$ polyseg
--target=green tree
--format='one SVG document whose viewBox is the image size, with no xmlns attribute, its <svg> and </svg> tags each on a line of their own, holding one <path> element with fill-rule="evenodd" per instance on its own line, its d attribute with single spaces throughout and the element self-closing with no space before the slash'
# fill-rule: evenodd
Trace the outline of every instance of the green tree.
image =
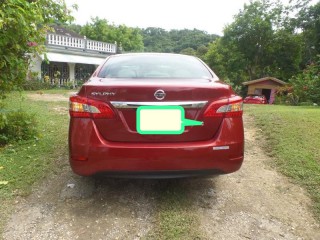
<svg viewBox="0 0 320 240">
<path fill-rule="evenodd" d="M 81 27 L 80 34 L 81 34 L 93 40 L 107 42 L 111 42 L 110 39 L 113 33 L 112 34 L 112 29 L 107 20 L 105 19 L 101 19 L 97 17 L 93 18 L 91 18 L 91 23 L 88 23 Z"/>
<path fill-rule="evenodd" d="M 196 52 L 196 56 L 204 60 L 204 58 L 209 49 L 208 48 L 208 47 L 204 45 L 200 45 L 199 47 L 198 45 Z"/>
<path fill-rule="evenodd" d="M 299 12 L 297 19 L 296 18 L 294 22 L 296 28 L 300 28 L 303 32 L 302 31 L 303 43 L 303 65 L 309 64 L 317 59 L 317 55 L 320 53 L 320 1 L 314 5 L 302 8 Z"/>
<path fill-rule="evenodd" d="M 296 2 L 295 5 L 285 6 L 278 1 L 264 0 L 256 0 L 247 5 L 235 16 L 234 21 L 224 29 L 224 36 L 210 45 L 208 52 L 205 57 L 206 61 L 215 69 L 215 63 L 224 78 L 228 78 L 236 84 L 241 84 L 241 82 L 267 76 L 272 76 L 277 77 L 286 81 L 300 70 L 302 42 L 301 35 L 297 33 L 296 29 L 290 20 L 290 11 L 294 9 L 299 9 L 299 5 Z M 307 1 L 302 0 L 303 7 Z"/>
<path fill-rule="evenodd" d="M 145 47 L 145 51 L 150 52 L 170 52 L 179 53 L 187 49 L 191 48 L 196 51 L 195 55 L 204 55 L 203 50 L 207 47 L 209 43 L 217 38 L 219 36 L 208 34 L 207 32 L 196 29 L 191 30 L 187 29 L 179 30 L 173 30 L 167 31 L 161 28 L 150 28 L 142 29 L 144 43 Z M 198 47 L 204 47 L 204 48 L 200 48 L 198 53 Z M 206 53 L 207 49 L 205 49 Z"/>
<path fill-rule="evenodd" d="M 223 47 L 224 47 L 222 43 L 221 42 L 222 39 L 220 38 L 209 44 L 208 51 L 205 55 L 204 57 L 205 62 L 211 67 L 220 78 L 224 78 L 228 75 L 226 70 L 227 66 L 224 62 L 224 61 L 226 58 L 224 55 Z"/>
<path fill-rule="evenodd" d="M 72 23 L 73 24 L 63 24 L 63 27 L 73 32 L 80 34 L 82 27 L 81 25 Z"/>
<path fill-rule="evenodd" d="M 177 53 L 178 53 L 184 49 L 189 48 L 193 48 L 195 51 L 199 46 L 203 45 L 207 46 L 209 42 L 210 42 L 217 38 L 217 35 L 211 35 L 204 31 L 196 29 L 191 30 L 187 29 L 182 29 L 184 30 L 172 30 L 169 32 L 169 36 L 175 44 L 174 47 L 173 51 Z"/>
<path fill-rule="evenodd" d="M 181 50 L 180 54 L 183 54 L 192 56 L 196 56 L 197 53 L 193 48 L 189 47 L 188 48 Z"/>
<path fill-rule="evenodd" d="M 251 79 L 261 77 L 265 72 L 266 68 L 268 65 L 268 59 L 270 59 L 268 50 L 270 49 L 273 38 L 272 14 L 270 12 L 270 7 L 268 2 L 264 1 L 255 1 L 248 5 L 245 5 L 243 10 L 235 17 L 235 21 L 224 30 L 224 42 L 229 42 L 226 44 L 235 46 L 245 59 L 246 63 L 246 70 L 250 80 Z"/>
<path fill-rule="evenodd" d="M 292 83 L 293 89 L 293 94 L 298 97 L 300 102 L 311 102 L 315 103 L 320 104 L 320 55 L 318 55 L 317 60 L 316 60 L 309 65 L 307 67 L 302 73 L 298 74 L 291 79 L 290 80 L 291 85 Z"/>
<path fill-rule="evenodd" d="M 161 28 L 160 28 L 148 27 L 150 28 L 142 29 L 142 30 L 144 45 L 144 51 L 147 52 L 165 52 L 170 53 L 174 51 L 175 43 L 171 38 L 169 34 L 170 33 L 165 30 Z"/>
<path fill-rule="evenodd" d="M 115 36 L 113 40 L 118 42 L 121 43 L 122 48 L 127 52 L 132 51 L 139 52 L 143 51 L 144 47 L 143 42 L 143 38 L 140 32 L 140 30 L 141 29 L 128 27 L 124 25 L 121 25 L 117 26 L 113 26 L 114 32 L 115 32 Z"/>
<path fill-rule="evenodd" d="M 242 81 L 246 78 L 246 63 L 245 59 L 243 55 L 239 50 L 236 45 L 231 42 L 227 41 L 222 37 L 216 40 L 209 45 L 208 51 L 204 57 L 205 60 L 221 79 L 228 79 L 234 83 L 235 85 L 240 86 Z"/>
<path fill-rule="evenodd" d="M 123 50 L 127 52 L 134 51 L 143 51 L 143 39 L 139 28 L 131 28 L 124 25 L 120 25 L 118 26 L 113 24 L 109 24 L 107 20 L 96 17 L 91 19 L 91 23 L 88 23 L 81 28 L 80 33 L 81 34 L 93 40 L 108 42 L 116 42 L 122 46 Z"/>
<path fill-rule="evenodd" d="M 58 21 L 61 22 L 65 22 L 71 19 L 70 12 L 67 8 L 64 0 L 2 0 L 0 3 L 0 83 L 0 99 L 4 98 L 5 94 L 14 89 L 19 89 L 25 80 L 26 78 L 30 56 L 44 51 L 45 36 L 50 24 Z"/>
<path fill-rule="evenodd" d="M 303 43 L 302 40 L 301 35 L 293 33 L 284 29 L 276 31 L 273 35 L 273 40 L 269 52 L 268 67 L 269 65 L 268 71 L 266 71 L 266 75 L 272 75 L 284 80 L 287 81 L 294 75 L 300 71 L 300 64 L 302 60 L 302 47 Z"/>
</svg>

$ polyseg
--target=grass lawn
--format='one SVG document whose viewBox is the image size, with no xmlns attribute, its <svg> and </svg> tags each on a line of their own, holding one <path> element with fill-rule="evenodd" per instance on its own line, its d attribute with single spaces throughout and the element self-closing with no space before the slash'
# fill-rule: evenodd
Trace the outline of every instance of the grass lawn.
<svg viewBox="0 0 320 240">
<path fill-rule="evenodd" d="M 14 197 L 19 196 L 23 196 L 29 194 L 31 190 L 32 184 L 40 180 L 51 171 L 58 171 L 58 160 L 60 156 L 67 156 L 68 108 L 68 102 L 59 102 L 39 101 L 31 100 L 26 97 L 26 93 L 12 93 L 6 100 L 6 109 L 11 110 L 15 110 L 22 109 L 30 113 L 35 114 L 38 122 L 39 138 L 28 141 L 24 141 L 14 144 L 8 145 L 4 148 L 0 148 L 0 183 L 0 202 L 8 204 L 0 204 L 0 215 L 5 214 L 8 210 Z M 0 218 L 0 226 L 4 224 L 4 219 Z M 66 94 L 66 91 L 61 91 L 61 94 Z"/>
<path fill-rule="evenodd" d="M 57 88 L 53 88 L 53 89 L 44 90 L 28 91 L 27 92 L 32 94 L 33 93 L 53 94 L 57 94 L 67 96 L 71 95 L 69 94 L 73 92 L 78 92 L 79 89 L 73 89 L 69 90 L 71 89 L 59 88 L 61 89 Z"/>
<path fill-rule="evenodd" d="M 274 165 L 284 174 L 292 178 L 295 182 L 299 184 L 307 190 L 314 202 L 314 211 L 317 219 L 320 220 L 320 107 L 299 107 L 271 105 L 245 105 L 245 112 L 250 115 L 254 116 L 257 126 L 263 131 L 263 135 L 265 139 L 267 152 L 275 159 Z"/>
</svg>

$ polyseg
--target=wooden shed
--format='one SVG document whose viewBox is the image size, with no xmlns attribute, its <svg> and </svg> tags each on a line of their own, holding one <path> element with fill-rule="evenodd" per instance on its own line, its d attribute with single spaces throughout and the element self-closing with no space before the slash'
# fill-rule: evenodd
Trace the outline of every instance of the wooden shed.
<svg viewBox="0 0 320 240">
<path fill-rule="evenodd" d="M 270 77 L 267 77 L 263 78 L 250 81 L 244 82 L 243 81 L 243 85 L 248 86 L 248 90 L 247 94 L 250 95 L 252 94 L 263 95 L 267 98 L 269 104 L 271 104 L 274 102 L 275 98 L 276 89 L 285 85 L 286 83 L 276 78 Z"/>
</svg>

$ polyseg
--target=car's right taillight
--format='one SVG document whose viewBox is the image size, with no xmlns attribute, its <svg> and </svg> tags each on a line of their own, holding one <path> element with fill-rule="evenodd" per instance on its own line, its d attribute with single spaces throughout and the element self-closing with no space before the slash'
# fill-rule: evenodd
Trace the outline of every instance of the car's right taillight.
<svg viewBox="0 0 320 240">
<path fill-rule="evenodd" d="M 114 117 L 115 115 L 113 111 L 107 103 L 102 102 L 94 100 L 79 96 L 75 95 L 77 96 L 71 96 L 69 102 L 69 112 L 71 117 L 80 118 L 105 118 L 109 119 Z"/>
<path fill-rule="evenodd" d="M 229 118 L 242 117 L 243 111 L 243 102 L 242 98 L 238 96 L 235 96 L 228 99 L 213 103 L 208 107 L 204 114 L 205 117 L 222 117 Z"/>
</svg>

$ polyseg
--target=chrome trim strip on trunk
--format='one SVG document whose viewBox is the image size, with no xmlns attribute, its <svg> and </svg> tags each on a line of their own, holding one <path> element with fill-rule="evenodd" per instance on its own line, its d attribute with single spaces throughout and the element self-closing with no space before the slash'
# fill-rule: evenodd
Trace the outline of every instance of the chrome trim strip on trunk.
<svg viewBox="0 0 320 240">
<path fill-rule="evenodd" d="M 116 108 L 137 108 L 141 106 L 181 106 L 185 108 L 201 108 L 205 106 L 208 102 L 209 101 L 187 101 L 167 102 L 134 102 L 116 101 L 111 101 L 110 103 Z"/>
</svg>

